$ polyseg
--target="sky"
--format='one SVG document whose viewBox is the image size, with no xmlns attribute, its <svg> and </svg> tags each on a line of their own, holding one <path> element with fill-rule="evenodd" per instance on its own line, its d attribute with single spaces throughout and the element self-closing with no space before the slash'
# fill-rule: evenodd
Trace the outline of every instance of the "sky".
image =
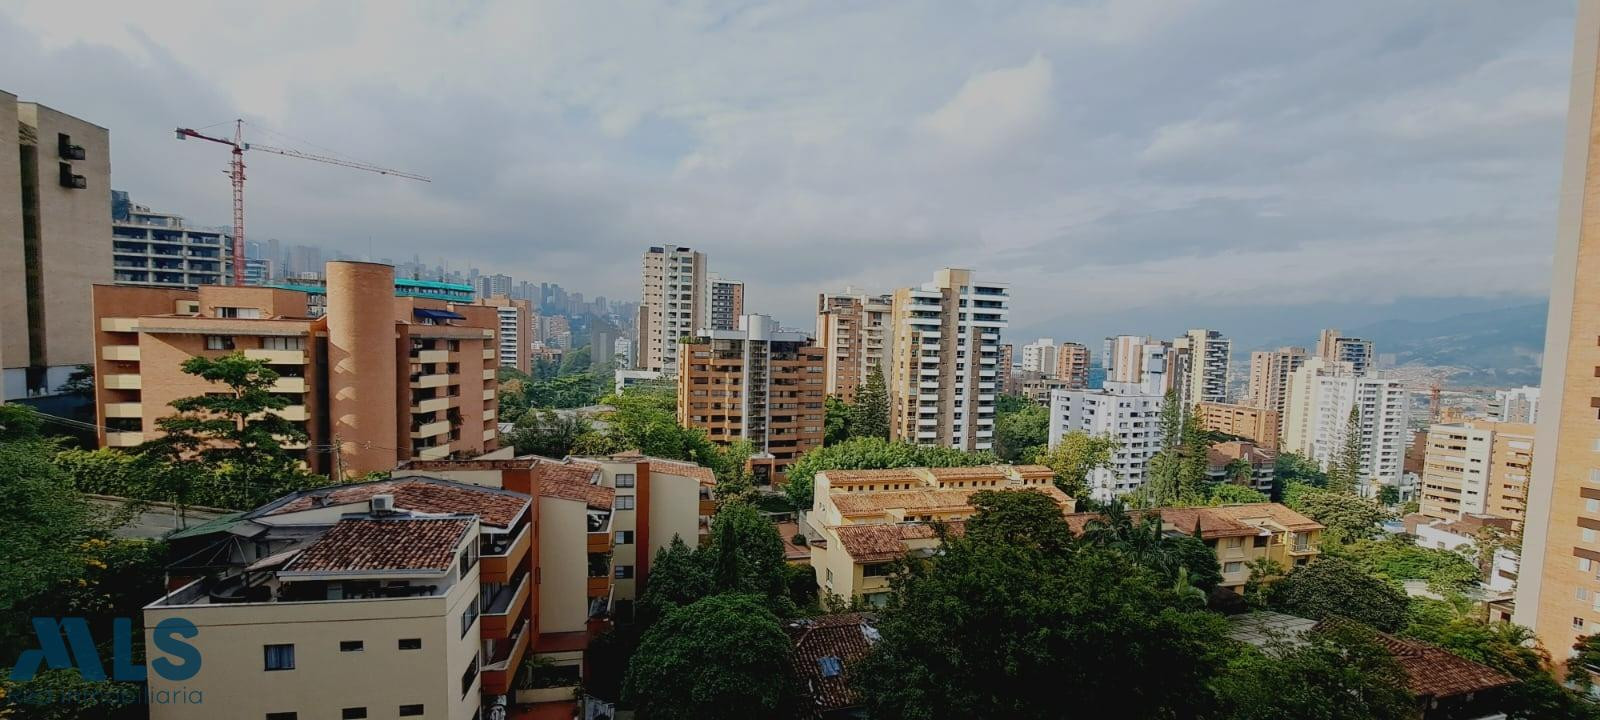
<svg viewBox="0 0 1600 720">
<path fill-rule="evenodd" d="M 674 243 L 707 251 L 713 271 L 747 282 L 747 309 L 809 328 L 818 292 L 853 286 L 881 290 L 929 281 L 940 266 L 966 267 L 1013 287 L 1012 338 L 1093 338 L 1109 332 L 1166 332 L 1218 322 L 1235 335 L 1311 317 L 1346 323 L 1538 302 L 1548 285 L 1570 68 L 1571 1 L 1490 2 L 1107 0 L 1077 3 L 1011 2 L 357 2 L 71 3 L 26 0 L 0 5 L 0 88 L 110 128 L 114 185 L 141 203 L 207 225 L 231 222 L 224 147 L 173 138 L 177 125 L 227 133 L 230 119 L 244 117 L 248 141 L 344 156 L 431 176 L 426 184 L 258 153 L 248 156 L 247 236 L 507 274 L 611 298 L 638 299 L 640 254 L 650 245 Z"/>
</svg>

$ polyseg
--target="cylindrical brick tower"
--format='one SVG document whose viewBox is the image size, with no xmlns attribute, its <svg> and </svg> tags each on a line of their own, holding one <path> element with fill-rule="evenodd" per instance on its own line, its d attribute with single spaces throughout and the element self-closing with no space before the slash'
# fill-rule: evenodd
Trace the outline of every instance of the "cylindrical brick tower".
<svg viewBox="0 0 1600 720">
<path fill-rule="evenodd" d="M 345 477 L 362 475 L 370 471 L 392 471 L 398 460 L 396 446 L 398 434 L 396 342 L 393 307 L 394 271 L 390 265 L 336 260 L 327 264 L 328 390 L 329 395 L 330 439 L 337 448 L 331 473 L 337 481 L 341 469 Z"/>
</svg>

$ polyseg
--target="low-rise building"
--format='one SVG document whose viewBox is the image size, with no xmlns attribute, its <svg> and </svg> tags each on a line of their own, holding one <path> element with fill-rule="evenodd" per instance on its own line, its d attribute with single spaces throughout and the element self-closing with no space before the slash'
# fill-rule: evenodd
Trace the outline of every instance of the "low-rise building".
<svg viewBox="0 0 1600 720">
<path fill-rule="evenodd" d="M 1324 526 L 1280 503 L 1253 503 L 1212 507 L 1162 508 L 1159 512 L 1165 532 L 1200 537 L 1216 554 L 1222 575 L 1219 587 L 1238 592 L 1249 579 L 1252 563 L 1266 558 L 1287 569 L 1306 564 L 1320 554 L 1320 542 Z M 1067 517 L 1075 533 L 1080 534 L 1099 514 L 1080 513 Z"/>
<path fill-rule="evenodd" d="M 846 613 L 799 619 L 788 622 L 785 627 L 793 647 L 791 666 L 801 698 L 797 718 L 839 719 L 859 716 L 863 702 L 848 680 L 847 670 L 867 655 L 880 636 L 875 626 L 875 615 L 871 613 Z"/>
<path fill-rule="evenodd" d="M 833 470 L 818 472 L 814 478 L 814 503 L 806 517 L 810 530 L 811 561 L 821 595 L 860 599 L 877 606 L 888 601 L 890 562 L 911 553 L 931 553 L 942 541 L 941 532 L 961 533 L 964 520 L 974 513 L 970 496 L 983 490 L 1023 490 L 1045 493 L 1070 513 L 1075 502 L 1053 485 L 1054 474 L 1048 467 L 996 465 L 958 468 L 905 468 L 870 470 Z"/>
<path fill-rule="evenodd" d="M 1249 480 L 1247 486 L 1264 493 L 1271 493 L 1274 483 L 1277 452 L 1248 441 L 1226 441 L 1208 446 L 1208 463 L 1207 474 L 1210 479 L 1221 482 L 1239 482 L 1232 471 L 1236 463 L 1244 462 L 1249 468 Z"/>
<path fill-rule="evenodd" d="M 1483 539 L 1512 537 L 1516 530 L 1516 523 L 1507 518 L 1481 514 L 1465 514 L 1455 520 L 1440 520 L 1416 512 L 1403 518 L 1406 533 L 1416 537 L 1415 544 L 1425 548 L 1454 551 L 1476 557 Z M 1494 547 L 1489 564 L 1489 576 L 1482 585 L 1488 592 L 1502 594 L 1506 600 L 1515 588 L 1520 562 L 1520 552 L 1506 547 Z"/>
<path fill-rule="evenodd" d="M 1197 418 L 1202 429 L 1220 432 L 1249 440 L 1264 448 L 1277 450 L 1280 436 L 1280 414 L 1275 410 L 1247 405 L 1203 402 L 1197 405 Z"/>
</svg>

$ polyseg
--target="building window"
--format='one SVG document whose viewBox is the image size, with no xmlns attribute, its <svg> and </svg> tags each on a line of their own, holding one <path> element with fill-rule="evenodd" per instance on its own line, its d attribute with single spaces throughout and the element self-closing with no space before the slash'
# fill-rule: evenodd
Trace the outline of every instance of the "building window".
<svg viewBox="0 0 1600 720">
<path fill-rule="evenodd" d="M 205 336 L 205 348 L 208 350 L 231 350 L 235 349 L 234 341 L 231 336 L 211 335 Z"/>
<path fill-rule="evenodd" d="M 1584 619 L 1580 617 L 1574 617 L 1572 620 L 1572 626 L 1574 630 L 1582 630 L 1585 624 Z"/>
<path fill-rule="evenodd" d="M 420 638 L 403 638 L 398 640 L 398 650 L 417 650 L 421 649 L 422 645 Z"/>
<path fill-rule="evenodd" d="M 261 337 L 261 348 L 268 350 L 305 350 L 305 339 L 302 337 Z"/>
<path fill-rule="evenodd" d="M 631 565 L 615 565 L 614 574 L 615 579 L 632 579 L 634 576 L 634 567 Z"/>
<path fill-rule="evenodd" d="M 616 510 L 635 510 L 635 500 L 634 496 L 628 495 L 615 496 L 615 504 L 614 506 Z"/>
<path fill-rule="evenodd" d="M 266 713 L 265 720 L 297 720 L 297 712 L 272 712 L 270 713 Z"/>
<path fill-rule="evenodd" d="M 635 474 L 627 473 L 629 474 L 617 474 L 615 477 L 615 487 L 620 488 L 631 488 L 635 487 Z"/>
<path fill-rule="evenodd" d="M 341 714 L 342 720 L 361 720 L 368 717 L 366 707 L 354 707 L 342 709 Z"/>
<path fill-rule="evenodd" d="M 863 577 L 885 577 L 891 574 L 892 571 L 889 563 L 876 563 L 863 565 Z"/>
<path fill-rule="evenodd" d="M 634 540 L 634 531 L 627 531 L 615 531 L 614 540 L 614 544 L 633 544 Z"/>
<path fill-rule="evenodd" d="M 1242 571 L 1244 563 L 1235 561 L 1226 563 L 1223 567 L 1224 574 L 1234 574 Z"/>
<path fill-rule="evenodd" d="M 461 694 L 464 698 L 470 692 L 478 674 L 478 659 L 475 655 L 461 679 Z"/>
<path fill-rule="evenodd" d="M 264 645 L 264 669 L 268 671 L 291 670 L 295 668 L 294 644 Z"/>
<path fill-rule="evenodd" d="M 1588 558 L 1581 558 L 1577 558 L 1577 566 L 1580 571 L 1585 572 L 1590 571 L 1592 563 Z"/>
<path fill-rule="evenodd" d="M 360 652 L 364 650 L 364 641 L 341 641 L 339 645 L 340 652 Z"/>
<path fill-rule="evenodd" d="M 403 717 L 420 716 L 424 715 L 424 705 L 420 704 L 399 705 L 398 716 Z"/>
<path fill-rule="evenodd" d="M 217 317 L 224 318 L 258 319 L 262 317 L 261 310 L 257 308 L 219 306 L 215 309 Z"/>
<path fill-rule="evenodd" d="M 463 612 L 461 618 L 461 636 L 465 637 L 472 628 L 479 614 L 479 610 L 476 596 L 468 604 L 467 608 Z"/>
</svg>

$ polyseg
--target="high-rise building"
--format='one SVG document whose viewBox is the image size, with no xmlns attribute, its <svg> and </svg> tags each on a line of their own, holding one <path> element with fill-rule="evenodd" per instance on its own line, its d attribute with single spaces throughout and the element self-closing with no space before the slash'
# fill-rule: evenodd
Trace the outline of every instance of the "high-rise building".
<svg viewBox="0 0 1600 720">
<path fill-rule="evenodd" d="M 1428 429 L 1424 465 L 1420 480 L 1419 513 L 1442 520 L 1459 520 L 1465 515 L 1496 515 L 1521 523 L 1525 514 L 1527 482 L 1533 455 L 1534 429 L 1530 424 L 1473 421 L 1457 424 L 1434 424 Z"/>
<path fill-rule="evenodd" d="M 118 201 L 115 206 L 121 210 L 112 221 L 112 246 L 113 280 L 118 285 L 143 285 L 194 289 L 201 285 L 231 284 L 231 237 L 225 232 L 187 227 L 182 217 L 174 214 L 153 212 L 148 207 Z M 120 195 L 119 201 L 127 201 L 127 194 L 114 191 Z M 247 284 L 266 284 L 262 282 L 251 283 L 247 267 Z"/>
<path fill-rule="evenodd" d="M 1331 328 L 1320 331 L 1316 352 L 1317 356 L 1331 362 L 1348 362 L 1355 373 L 1361 374 L 1376 369 L 1373 343 L 1368 340 L 1343 336 L 1337 328 Z"/>
<path fill-rule="evenodd" d="M 1091 356 L 1088 347 L 1079 343 L 1065 342 L 1056 346 L 1056 359 L 1053 377 L 1066 383 L 1067 389 L 1084 389 L 1088 387 Z"/>
<path fill-rule="evenodd" d="M 485 299 L 496 296 L 510 297 L 515 281 L 509 276 L 501 274 L 479 276 L 476 281 L 475 286 L 478 299 Z"/>
<path fill-rule="evenodd" d="M 1187 366 L 1178 378 L 1180 395 L 1186 411 L 1201 402 L 1226 403 L 1228 399 L 1228 374 L 1231 361 L 1231 341 L 1215 330 L 1193 329 L 1173 342 L 1174 348 L 1187 355 Z"/>
<path fill-rule="evenodd" d="M 765 315 L 742 316 L 737 330 L 709 330 L 684 343 L 677 368 L 678 421 L 684 426 L 704 428 L 713 442 L 726 445 L 744 439 L 752 444 L 750 467 L 755 484 L 763 485 L 786 482 L 788 468 L 801 454 L 822 444 L 825 418 L 824 352 L 803 332 L 781 330 L 775 320 Z"/>
<path fill-rule="evenodd" d="M 642 257 L 642 295 L 637 328 L 641 353 L 641 370 L 673 371 L 677 368 L 679 338 L 692 335 L 709 326 L 707 263 L 705 254 L 686 247 L 668 245 L 650 247 Z"/>
<path fill-rule="evenodd" d="M 978 282 L 971 270 L 946 268 L 939 271 L 932 282 L 895 291 L 892 304 L 893 350 L 888 381 L 891 439 L 968 450 L 992 449 L 999 368 L 999 335 L 1008 323 L 1008 289 L 1004 283 Z"/>
<path fill-rule="evenodd" d="M 1174 355 L 1171 344 L 1144 336 L 1123 335 L 1105 338 L 1102 356 L 1105 373 L 1104 383 L 1132 383 L 1141 385 L 1141 391 L 1150 394 L 1164 394 L 1178 386 L 1179 369 L 1173 365 Z"/>
<path fill-rule="evenodd" d="M 0 402 L 56 395 L 78 366 L 93 362 L 92 315 L 88 288 L 95 283 L 112 283 L 109 132 L 104 128 L 37 103 L 19 102 L 16 96 L 0 91 L 0 378 Z"/>
<path fill-rule="evenodd" d="M 997 366 L 997 373 L 1000 380 L 998 388 L 1002 394 L 1013 395 L 1019 394 L 1019 386 L 1016 369 L 1013 363 L 1014 353 L 1014 345 L 1010 343 L 1001 344 Z"/>
<path fill-rule="evenodd" d="M 1110 382 L 1098 390 L 1053 390 L 1050 394 L 1049 446 L 1055 448 L 1067 433 L 1076 431 L 1095 436 L 1108 436 L 1118 441 L 1109 467 L 1097 467 L 1089 472 L 1087 483 L 1093 498 L 1101 502 L 1108 502 L 1141 486 L 1146 481 L 1146 467 L 1150 459 L 1162 449 L 1162 438 L 1159 418 L 1164 401 L 1163 393 L 1149 393 L 1142 384 Z"/>
<path fill-rule="evenodd" d="M 843 293 L 819 295 L 816 325 L 816 344 L 826 352 L 825 392 L 853 404 L 858 388 L 866 382 L 870 369 L 876 366 L 887 375 L 887 359 L 892 356 L 891 295 L 873 295 L 847 288 Z"/>
<path fill-rule="evenodd" d="M 500 366 L 514 368 L 524 373 L 531 372 L 530 342 L 533 338 L 534 317 L 531 304 L 528 300 L 513 299 L 499 294 L 478 300 L 479 304 L 496 308 L 498 319 L 498 330 L 497 349 Z"/>
<path fill-rule="evenodd" d="M 744 301 L 745 287 L 742 281 L 725 279 L 721 275 L 713 273 L 709 277 L 709 297 L 710 301 L 709 316 L 709 326 L 713 329 L 736 329 L 740 317 L 744 315 Z"/>
<path fill-rule="evenodd" d="M 1409 394 L 1400 380 L 1371 373 L 1358 373 L 1348 362 L 1331 362 L 1316 356 L 1292 373 L 1287 409 L 1283 417 L 1283 449 L 1303 455 L 1327 469 L 1338 460 L 1346 444 L 1353 408 L 1359 438 L 1363 492 L 1375 492 L 1378 485 L 1399 486 L 1408 437 Z"/>
<path fill-rule="evenodd" d="M 1281 432 L 1280 425 L 1280 414 L 1274 410 L 1245 405 L 1218 403 L 1198 403 L 1196 419 L 1203 429 L 1229 434 L 1252 441 L 1256 446 L 1276 452 Z"/>
<path fill-rule="evenodd" d="M 1596 449 L 1600 447 L 1600 423 L 1595 412 L 1600 403 L 1600 345 L 1595 342 L 1600 333 L 1600 237 L 1594 230 L 1600 211 L 1590 200 L 1600 189 L 1600 136 L 1595 135 L 1597 110 L 1596 78 L 1600 71 L 1600 4 L 1585 2 L 1578 5 L 1563 177 L 1559 198 L 1556 241 L 1540 391 L 1546 402 L 1539 412 L 1523 542 L 1513 621 L 1533 629 L 1541 642 L 1562 662 L 1576 638 L 1594 634 L 1600 624 L 1600 579 L 1600 485 Z"/>
<path fill-rule="evenodd" d="M 100 285 L 93 288 L 96 401 L 102 447 L 133 447 L 158 435 L 156 420 L 173 414 L 172 400 L 214 392 L 216 385 L 180 370 L 181 362 L 192 356 L 215 357 L 235 352 L 267 362 L 280 376 L 272 391 L 295 399 L 277 414 L 300 425 L 309 439 L 292 447 L 315 472 L 347 477 L 392 469 L 400 460 L 474 456 L 497 447 L 497 314 L 493 308 L 401 294 L 389 265 L 334 261 L 327 266 L 327 312 L 323 318 L 309 318 L 306 292 L 278 288 L 203 286 L 197 290 Z M 306 452 L 307 446 L 329 448 L 329 452 Z"/>
<path fill-rule="evenodd" d="M 1304 348 L 1287 346 L 1268 351 L 1256 351 L 1251 354 L 1249 377 L 1245 403 L 1257 407 L 1271 409 L 1281 414 L 1285 410 L 1288 386 L 1290 375 L 1304 364 L 1308 354 Z"/>
<path fill-rule="evenodd" d="M 1524 386 L 1517 388 L 1495 391 L 1495 397 L 1488 404 L 1487 412 L 1490 418 L 1502 422 L 1524 423 L 1533 424 L 1538 422 L 1540 388 L 1536 386 Z"/>
<path fill-rule="evenodd" d="M 1052 338 L 1040 338 L 1034 342 L 1023 345 L 1021 352 L 1021 369 L 1025 372 L 1039 373 L 1045 377 L 1053 377 L 1056 369 L 1057 346 Z"/>
</svg>

